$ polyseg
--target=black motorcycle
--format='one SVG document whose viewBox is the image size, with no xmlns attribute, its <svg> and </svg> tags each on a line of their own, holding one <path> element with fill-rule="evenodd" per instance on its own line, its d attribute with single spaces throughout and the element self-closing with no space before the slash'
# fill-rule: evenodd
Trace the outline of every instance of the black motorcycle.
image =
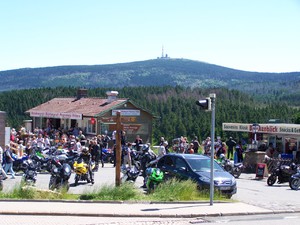
<svg viewBox="0 0 300 225">
<path fill-rule="evenodd" d="M 292 190 L 298 190 L 300 185 L 300 167 L 298 167 L 297 170 L 297 172 L 291 176 L 290 180 L 289 181 L 289 185 Z"/>
<path fill-rule="evenodd" d="M 22 169 L 24 173 L 23 174 L 22 181 L 27 185 L 34 185 L 36 183 L 37 175 L 37 169 L 36 164 L 30 159 L 28 159 L 24 161 L 22 165 Z"/>
<path fill-rule="evenodd" d="M 51 166 L 50 175 L 51 173 L 49 184 L 49 189 L 51 190 L 55 190 L 55 189 L 59 190 L 65 188 L 68 192 L 69 188 L 69 179 L 71 175 L 71 168 L 69 164 L 67 163 L 61 163 L 58 157 L 53 157 L 51 160 Z"/>
<path fill-rule="evenodd" d="M 22 157 L 18 158 L 19 157 L 14 158 L 13 165 L 13 170 L 16 172 L 20 171 L 21 170 L 22 170 L 23 163 L 27 160 L 29 159 L 28 155 L 23 155 Z"/>
<path fill-rule="evenodd" d="M 235 178 L 239 178 L 239 176 L 240 176 L 242 172 L 244 167 L 243 163 L 232 163 L 228 158 L 227 160 L 224 156 L 224 158 L 220 158 L 220 161 L 218 161 L 221 166 L 228 172 L 234 176 Z"/>
<path fill-rule="evenodd" d="M 50 165 L 51 157 L 49 156 L 45 157 L 42 153 L 40 149 L 37 148 L 33 150 L 33 154 L 30 157 L 36 166 L 38 172 L 45 170 L 49 172 L 50 170 Z"/>
<path fill-rule="evenodd" d="M 104 163 L 109 163 L 114 164 L 114 154 L 112 150 L 104 149 L 103 147 L 102 152 L 102 159 Z"/>
<path fill-rule="evenodd" d="M 131 167 L 123 167 L 122 170 L 123 175 L 121 179 L 123 183 L 124 182 L 135 182 L 140 173 L 139 169 L 134 165 L 130 168 Z"/>
<path fill-rule="evenodd" d="M 291 176 L 297 172 L 297 167 L 294 162 L 290 166 L 288 165 L 284 165 L 278 164 L 277 168 L 273 171 L 269 177 L 268 176 L 267 183 L 270 187 L 271 186 L 277 181 L 278 184 L 285 183 L 290 181 Z M 277 180 L 278 178 L 278 182 Z"/>
</svg>

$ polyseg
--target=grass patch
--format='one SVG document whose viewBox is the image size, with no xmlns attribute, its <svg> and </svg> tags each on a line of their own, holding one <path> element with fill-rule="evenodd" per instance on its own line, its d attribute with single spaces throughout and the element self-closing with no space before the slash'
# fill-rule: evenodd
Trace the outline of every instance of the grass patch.
<svg viewBox="0 0 300 225">
<path fill-rule="evenodd" d="M 144 196 L 142 192 L 137 188 L 135 187 L 133 183 L 125 182 L 125 183 L 117 187 L 116 187 L 112 185 L 107 185 L 103 186 L 99 189 L 94 191 L 93 192 L 80 195 L 79 199 L 82 200 L 133 200 L 142 200 Z"/>
<path fill-rule="evenodd" d="M 50 200 L 71 199 L 78 199 L 78 196 L 67 193 L 67 191 L 66 190 L 56 191 L 44 190 L 38 189 L 33 186 L 24 186 L 23 184 L 19 184 L 14 187 L 10 192 L 0 192 L 0 198 L 3 199 L 14 199 L 35 200 L 43 200 L 45 199 Z"/>
<path fill-rule="evenodd" d="M 200 192 L 197 188 L 197 184 L 194 182 L 190 180 L 184 181 L 179 181 L 175 179 L 172 179 L 160 184 L 157 188 L 153 193 L 149 194 L 149 198 L 152 200 L 161 201 L 190 201 L 201 200 L 205 200 L 209 199 L 209 193 L 204 192 Z"/>
<path fill-rule="evenodd" d="M 133 183 L 126 182 L 117 187 L 113 185 L 105 185 L 92 191 L 80 195 L 70 194 L 64 188 L 60 192 L 55 191 L 36 189 L 35 187 L 19 185 L 15 186 L 10 192 L 0 192 L 0 199 L 12 199 L 35 200 L 94 200 L 117 201 L 162 201 L 166 202 L 179 201 L 208 201 L 210 197 L 209 189 L 201 192 L 197 189 L 197 184 L 191 180 L 183 181 L 179 181 L 175 179 L 172 179 L 162 183 L 150 194 L 146 194 Z M 216 191 L 214 194 L 214 200 L 229 200 Z"/>
</svg>

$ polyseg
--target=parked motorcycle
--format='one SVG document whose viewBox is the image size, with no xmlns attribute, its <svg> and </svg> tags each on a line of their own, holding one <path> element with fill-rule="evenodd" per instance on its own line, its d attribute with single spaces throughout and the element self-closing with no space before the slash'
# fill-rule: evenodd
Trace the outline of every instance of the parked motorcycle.
<svg viewBox="0 0 300 225">
<path fill-rule="evenodd" d="M 67 163 L 61 163 L 58 157 L 53 157 L 51 160 L 51 170 L 50 175 L 51 173 L 49 184 L 49 189 L 51 190 L 55 190 L 55 189 L 59 190 L 63 188 L 65 188 L 68 192 L 69 188 L 69 179 L 71 175 L 71 168 L 69 164 Z"/>
<path fill-rule="evenodd" d="M 30 158 L 32 159 L 32 160 L 36 165 L 37 171 L 40 172 L 44 170 L 48 171 L 49 172 L 51 168 L 50 169 L 51 156 L 46 156 L 46 157 L 42 154 L 40 150 L 36 149 L 34 149 L 34 151 Z"/>
<path fill-rule="evenodd" d="M 136 166 L 134 165 L 131 167 L 126 167 L 122 168 L 122 171 L 123 175 L 121 179 L 122 182 L 135 182 L 140 173 L 140 172 Z"/>
<path fill-rule="evenodd" d="M 146 169 L 147 179 L 146 177 L 147 181 L 146 184 L 147 188 L 147 192 L 149 193 L 153 192 L 160 183 L 162 183 L 164 176 L 163 172 L 158 168 L 151 168 L 151 167 Z"/>
<path fill-rule="evenodd" d="M 290 180 L 291 176 L 297 172 L 297 167 L 294 162 L 293 164 L 292 162 L 291 166 L 287 165 L 282 165 L 278 164 L 277 168 L 274 170 L 268 178 L 267 180 L 267 184 L 270 186 L 272 186 L 276 181 L 278 179 L 277 183 L 279 184 L 287 182 L 291 181 Z"/>
<path fill-rule="evenodd" d="M 109 163 L 113 164 L 114 162 L 114 155 L 112 150 L 111 149 L 107 149 L 103 148 L 102 151 L 102 159 L 104 163 Z"/>
<path fill-rule="evenodd" d="M 13 164 L 13 170 L 16 172 L 20 171 L 21 170 L 22 170 L 23 163 L 29 158 L 28 155 L 23 155 L 22 157 L 18 158 L 17 155 L 14 154 L 13 159 L 14 159 Z"/>
<path fill-rule="evenodd" d="M 31 159 L 27 159 L 27 160 L 23 162 L 22 166 L 23 174 L 22 181 L 27 185 L 34 185 L 36 183 L 37 175 L 37 170 L 36 165 Z"/>
<path fill-rule="evenodd" d="M 62 163 L 66 163 L 70 165 L 71 169 L 73 169 L 74 162 L 78 159 L 79 155 L 78 152 L 71 150 L 72 151 L 64 150 L 56 150 L 53 154 L 53 155 L 58 157 L 59 161 Z"/>
<path fill-rule="evenodd" d="M 225 155 L 223 154 L 221 154 L 219 160 L 217 161 L 225 170 L 231 174 L 236 178 L 239 178 L 244 168 L 243 163 L 232 163 L 229 159 L 225 158 Z"/>
<path fill-rule="evenodd" d="M 89 183 L 93 181 L 93 171 L 92 173 L 92 177 L 90 177 L 89 171 L 88 167 L 90 166 L 92 171 L 95 167 L 95 162 L 91 161 L 93 162 L 90 163 L 91 165 L 86 164 L 82 159 L 79 160 L 74 162 L 73 166 L 75 174 L 75 184 L 73 185 L 77 186 L 80 180 L 81 181 L 87 181 L 87 183 Z"/>
<path fill-rule="evenodd" d="M 290 188 L 294 190 L 298 190 L 300 185 L 300 167 L 298 167 L 297 170 L 297 172 L 291 176 L 290 181 L 289 179 L 289 184 Z"/>
</svg>

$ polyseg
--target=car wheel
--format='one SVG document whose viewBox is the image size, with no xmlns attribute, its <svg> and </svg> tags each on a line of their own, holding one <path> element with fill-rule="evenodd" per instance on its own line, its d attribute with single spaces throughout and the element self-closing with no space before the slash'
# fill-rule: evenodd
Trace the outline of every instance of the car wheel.
<svg viewBox="0 0 300 225">
<path fill-rule="evenodd" d="M 289 185 L 292 190 L 298 190 L 298 189 L 300 185 L 300 179 L 296 178 L 295 180 L 295 178 L 291 178 L 289 182 Z"/>
</svg>

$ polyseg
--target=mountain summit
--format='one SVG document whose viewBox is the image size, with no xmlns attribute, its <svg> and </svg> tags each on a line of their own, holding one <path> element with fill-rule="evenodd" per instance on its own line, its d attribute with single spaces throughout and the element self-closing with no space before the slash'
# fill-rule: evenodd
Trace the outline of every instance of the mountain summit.
<svg viewBox="0 0 300 225">
<path fill-rule="evenodd" d="M 255 92 L 261 89 L 285 89 L 290 91 L 295 88 L 299 89 L 300 79 L 300 72 L 284 73 L 266 73 L 242 71 L 202 62 L 185 59 L 159 58 L 157 59 L 125 63 L 102 65 L 59 66 L 55 67 L 33 68 L 28 68 L 4 71 L 0 72 L 1 83 L 0 84 L 0 90 L 4 91 L 9 90 L 47 87 L 68 86 L 92 88 L 97 87 L 154 86 L 176 86 L 209 88 L 220 87 L 242 90 L 248 92 Z"/>
</svg>

